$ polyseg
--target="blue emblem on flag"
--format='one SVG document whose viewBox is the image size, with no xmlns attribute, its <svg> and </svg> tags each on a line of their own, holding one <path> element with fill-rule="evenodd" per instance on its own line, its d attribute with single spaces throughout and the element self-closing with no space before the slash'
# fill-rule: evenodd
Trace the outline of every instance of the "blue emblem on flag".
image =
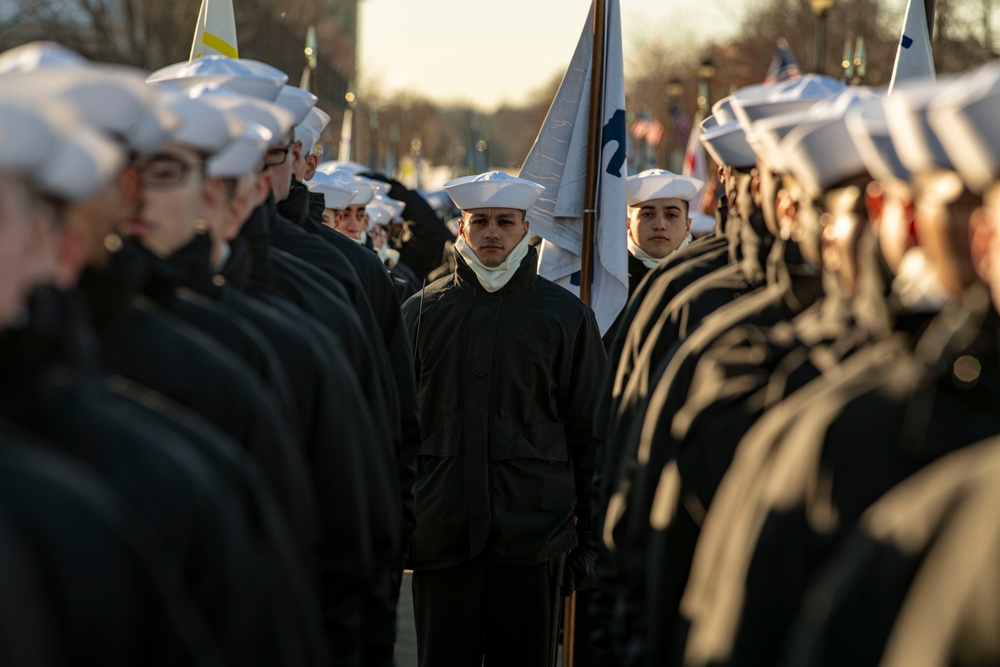
<svg viewBox="0 0 1000 667">
<path fill-rule="evenodd" d="M 606 170 L 609 175 L 622 178 L 622 169 L 626 160 L 626 134 L 625 111 L 618 108 L 602 129 L 602 149 L 612 141 L 617 144 L 617 148 L 609 162 Z"/>
<path fill-rule="evenodd" d="M 912 45 L 914 40 L 903 33 L 901 41 L 901 44 L 904 49 L 909 49 Z"/>
</svg>

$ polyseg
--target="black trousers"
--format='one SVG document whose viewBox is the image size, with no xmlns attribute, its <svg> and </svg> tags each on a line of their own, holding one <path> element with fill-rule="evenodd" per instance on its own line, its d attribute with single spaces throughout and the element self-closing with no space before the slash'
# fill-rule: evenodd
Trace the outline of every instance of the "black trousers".
<svg viewBox="0 0 1000 667">
<path fill-rule="evenodd" d="M 416 570 L 412 578 L 419 667 L 545 667 L 548 659 L 551 616 L 550 567 L 548 562 L 537 565 L 507 565 L 490 562 L 484 556 L 477 557 L 456 567 L 438 570 Z"/>
</svg>

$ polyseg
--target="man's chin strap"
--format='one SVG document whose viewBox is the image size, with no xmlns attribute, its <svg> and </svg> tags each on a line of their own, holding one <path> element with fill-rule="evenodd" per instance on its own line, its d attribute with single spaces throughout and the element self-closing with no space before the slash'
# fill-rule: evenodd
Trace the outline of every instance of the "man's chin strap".
<svg viewBox="0 0 1000 667">
<path fill-rule="evenodd" d="M 504 287 L 518 269 L 529 249 L 529 235 L 527 231 L 519 242 L 504 261 L 496 267 L 486 267 L 461 235 L 456 239 L 455 249 L 475 273 L 482 287 L 489 292 L 495 292 Z"/>
</svg>

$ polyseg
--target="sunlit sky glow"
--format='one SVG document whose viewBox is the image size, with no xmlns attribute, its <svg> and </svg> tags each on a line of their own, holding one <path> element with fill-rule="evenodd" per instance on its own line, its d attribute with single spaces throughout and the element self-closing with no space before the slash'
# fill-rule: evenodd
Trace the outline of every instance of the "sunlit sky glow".
<svg viewBox="0 0 1000 667">
<path fill-rule="evenodd" d="M 359 0 L 359 82 L 362 95 L 373 89 L 383 94 L 409 90 L 440 103 L 465 102 L 488 112 L 504 104 L 520 105 L 554 78 L 562 76 L 580 37 L 592 0 Z M 620 0 L 626 81 L 642 62 L 643 48 L 652 42 L 695 52 L 696 57 L 704 43 L 729 39 L 739 28 L 748 9 L 768 0 Z M 883 10 L 901 26 L 908 0 L 878 0 Z M 962 0 L 954 7 L 960 13 L 981 6 L 977 2 Z"/>
<path fill-rule="evenodd" d="M 591 4 L 589 0 L 362 0 L 360 20 L 359 77 L 362 89 L 372 84 L 384 94 L 408 89 L 440 102 L 466 101 L 488 111 L 505 103 L 518 104 L 565 70 L 578 41 Z M 627 78 L 641 46 L 656 38 L 685 49 L 711 38 L 724 39 L 737 28 L 748 0 L 621 0 L 623 45 Z"/>
</svg>

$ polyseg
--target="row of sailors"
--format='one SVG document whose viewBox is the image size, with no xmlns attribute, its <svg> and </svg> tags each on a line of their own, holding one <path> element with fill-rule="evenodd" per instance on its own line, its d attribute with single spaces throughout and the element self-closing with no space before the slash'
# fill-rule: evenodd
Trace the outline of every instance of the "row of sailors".
<svg viewBox="0 0 1000 667">
<path fill-rule="evenodd" d="M 598 429 L 605 440 L 601 485 L 604 584 L 589 600 L 581 664 L 664 665 L 1000 665 L 997 504 L 1000 416 L 1000 65 L 995 62 L 952 78 L 897 87 L 890 95 L 812 75 L 781 83 L 744 88 L 716 104 L 700 138 L 717 163 L 724 190 L 716 232 L 666 256 L 638 284 L 612 341 Z M 630 178 L 630 205 L 643 204 L 635 192 L 646 179 L 660 196 L 691 200 L 696 189 L 663 171 Z"/>
<path fill-rule="evenodd" d="M 0 629 L 0 660 L 6 665 L 67 664 L 134 665 L 392 665 L 396 605 L 406 542 L 412 526 L 412 464 L 419 433 L 414 380 L 396 288 L 379 256 L 351 237 L 366 205 L 386 223 L 399 214 L 400 204 L 389 197 L 389 185 L 319 164 L 313 147 L 329 118 L 315 107 L 315 95 L 286 85 L 283 72 L 254 61 L 213 57 L 149 73 L 92 63 L 58 45 L 35 43 L 0 54 L 0 499 Z"/>
</svg>

